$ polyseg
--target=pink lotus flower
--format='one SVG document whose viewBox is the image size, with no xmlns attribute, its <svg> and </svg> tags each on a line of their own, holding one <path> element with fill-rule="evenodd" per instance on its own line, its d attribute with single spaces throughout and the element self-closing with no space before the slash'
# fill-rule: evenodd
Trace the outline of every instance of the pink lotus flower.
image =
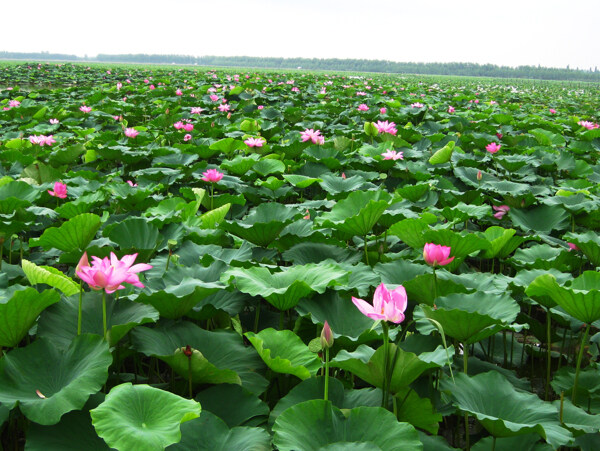
<svg viewBox="0 0 600 451">
<path fill-rule="evenodd" d="M 151 90 L 154 90 L 155 88 L 155 87 L 153 84 L 149 86 L 150 91 Z"/>
<path fill-rule="evenodd" d="M 550 108 L 549 111 L 551 114 L 556 114 L 556 110 L 554 108 Z"/>
<path fill-rule="evenodd" d="M 63 199 L 67 197 L 67 185 L 63 183 L 57 181 L 54 185 L 54 191 L 48 190 L 48 193 L 52 196 L 57 197 Z"/>
<path fill-rule="evenodd" d="M 88 106 L 84 105 L 83 105 L 78 109 L 84 113 L 88 113 L 92 111 L 92 108 Z"/>
<path fill-rule="evenodd" d="M 213 94 L 211 95 L 210 96 L 210 100 L 214 102 L 218 101 L 219 99 L 219 97 L 217 95 Z"/>
<path fill-rule="evenodd" d="M 116 85 L 117 90 L 120 90 L 122 87 L 122 83 L 120 82 L 119 81 Z"/>
<path fill-rule="evenodd" d="M 153 266 L 146 264 L 133 264 L 138 254 L 125 255 L 120 261 L 112 251 L 109 258 L 107 257 L 101 259 L 95 256 L 91 257 L 93 261 L 92 266 L 86 265 L 82 265 L 76 273 L 81 280 L 87 283 L 92 289 L 97 290 L 103 289 L 108 293 L 112 293 L 117 290 L 124 289 L 123 283 L 129 283 L 140 288 L 144 288 L 144 286 L 140 281 L 137 273 L 151 269 Z"/>
<path fill-rule="evenodd" d="M 497 138 L 501 140 L 503 136 L 503 134 L 501 133 L 496 133 L 496 136 L 499 137 Z"/>
<path fill-rule="evenodd" d="M 258 104 L 257 109 L 260 110 L 264 109 L 264 106 L 263 105 L 259 105 Z"/>
<path fill-rule="evenodd" d="M 222 104 L 218 106 L 219 111 L 224 112 L 226 112 L 230 110 L 230 105 L 228 104 Z"/>
<path fill-rule="evenodd" d="M 383 108 L 380 108 L 380 114 L 382 114 L 382 115 L 387 113 L 387 109 L 385 107 L 381 107 Z"/>
<path fill-rule="evenodd" d="M 214 183 L 219 181 L 223 178 L 224 174 L 220 172 L 216 169 L 209 169 L 202 174 L 203 175 L 202 180 L 208 182 Z"/>
<path fill-rule="evenodd" d="M 411 104 L 411 108 L 421 108 L 425 105 L 419 102 L 414 102 L 416 103 Z"/>
<path fill-rule="evenodd" d="M 383 160 L 394 160 L 394 161 L 399 159 L 402 160 L 403 158 L 403 152 L 401 151 L 397 152 L 394 150 L 388 150 L 380 155 L 385 159 Z"/>
<path fill-rule="evenodd" d="M 310 140 L 315 144 L 323 144 L 324 142 L 324 137 L 320 135 L 320 130 L 306 129 L 305 131 L 301 132 L 301 138 L 302 142 L 306 142 L 306 141 Z"/>
<path fill-rule="evenodd" d="M 190 132 L 194 129 L 194 125 L 190 123 L 186 123 L 183 125 L 183 129 L 188 132 Z"/>
<path fill-rule="evenodd" d="M 10 100 L 8 104 L 10 108 L 15 107 L 19 107 L 21 103 L 17 100 Z"/>
<path fill-rule="evenodd" d="M 55 118 L 51 118 L 49 121 L 50 124 L 55 125 L 59 123 L 59 120 Z"/>
<path fill-rule="evenodd" d="M 251 137 L 244 141 L 244 143 L 250 147 L 262 147 L 264 143 L 264 142 L 263 138 L 257 138 Z"/>
<path fill-rule="evenodd" d="M 573 243 L 569 242 L 568 244 L 567 242 L 569 249 L 569 251 L 579 251 L 580 249 L 578 246 Z"/>
<path fill-rule="evenodd" d="M 299 92 L 299 88 L 294 86 L 291 90 L 293 91 L 291 92 Z"/>
<path fill-rule="evenodd" d="M 177 89 L 175 93 L 178 96 L 182 96 L 183 94 L 181 90 L 182 89 Z"/>
<path fill-rule="evenodd" d="M 486 146 L 486 150 L 492 154 L 493 154 L 499 151 L 501 147 L 501 145 L 494 142 L 492 142 Z"/>
<path fill-rule="evenodd" d="M 46 145 L 50 146 L 56 142 L 52 135 L 47 136 L 43 135 L 33 135 L 28 138 L 31 143 L 35 145 L 43 146 Z"/>
<path fill-rule="evenodd" d="M 330 348 L 333 346 L 334 340 L 331 329 L 327 321 L 325 321 L 323 329 L 321 333 L 320 340 L 321 347 L 324 349 L 326 348 Z"/>
<path fill-rule="evenodd" d="M 149 81 L 148 79 L 144 79 L 143 81 L 146 85 L 147 83 L 148 85 Z"/>
<path fill-rule="evenodd" d="M 373 298 L 373 306 L 361 299 L 352 297 L 352 301 L 359 310 L 362 313 L 371 319 L 389 321 L 396 323 L 400 323 L 405 319 L 404 312 L 407 307 L 407 296 L 404 287 L 400 285 L 396 289 L 389 291 L 382 282 L 376 289 Z"/>
<path fill-rule="evenodd" d="M 434 267 L 439 266 L 444 266 L 452 262 L 455 257 L 449 257 L 451 250 L 451 248 L 447 246 L 439 245 L 432 243 L 426 243 L 424 247 L 423 254 L 426 263 Z"/>
<path fill-rule="evenodd" d="M 182 121 L 179 121 L 173 124 L 174 128 L 177 128 L 175 129 L 179 130 L 184 128 L 184 125 Z"/>
<path fill-rule="evenodd" d="M 387 133 L 392 135 L 396 135 L 397 131 L 395 122 L 382 121 L 378 121 L 374 124 L 377 129 L 379 133 Z"/>
<path fill-rule="evenodd" d="M 455 112 L 455 108 L 454 107 L 450 105 L 448 108 L 448 113 L 453 113 Z"/>
<path fill-rule="evenodd" d="M 579 121 L 578 124 L 579 125 L 589 130 L 591 130 L 599 127 L 599 125 L 589 121 Z"/>
<path fill-rule="evenodd" d="M 493 215 L 495 218 L 500 220 L 510 209 L 510 207 L 506 205 L 502 205 L 500 206 L 492 206 L 494 210 L 494 211 L 498 212 Z"/>
<path fill-rule="evenodd" d="M 191 110 L 191 114 L 201 114 L 202 111 L 204 111 L 204 109 L 200 107 L 192 107 Z"/>
<path fill-rule="evenodd" d="M 369 107 L 365 104 L 360 104 L 357 109 L 359 110 L 357 111 L 368 111 L 369 109 Z"/>
<path fill-rule="evenodd" d="M 190 134 L 185 134 L 184 137 L 184 141 L 186 142 L 192 139 L 192 135 Z"/>
<path fill-rule="evenodd" d="M 135 138 L 139 133 L 139 131 L 138 131 L 133 128 L 126 128 L 124 133 L 125 135 L 126 136 L 130 138 Z"/>
<path fill-rule="evenodd" d="M 132 181 L 131 180 L 127 180 L 126 182 L 129 186 L 133 187 L 137 187 L 138 185 Z"/>
</svg>

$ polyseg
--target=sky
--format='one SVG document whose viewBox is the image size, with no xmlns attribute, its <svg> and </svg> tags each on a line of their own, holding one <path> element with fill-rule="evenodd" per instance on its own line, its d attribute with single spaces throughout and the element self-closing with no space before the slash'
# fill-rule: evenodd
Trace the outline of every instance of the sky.
<svg viewBox="0 0 600 451">
<path fill-rule="evenodd" d="M 600 66 L 600 0 L 594 0 L 344 0 L 169 0 L 105 0 L 98 2 L 75 0 L 3 0 L 0 10 L 4 19 L 0 23 L 0 51 L 65 53 L 92 57 L 98 54 L 143 53 L 191 55 L 381 59 L 403 62 L 466 62 L 512 66 L 533 65 L 587 69 Z"/>
</svg>

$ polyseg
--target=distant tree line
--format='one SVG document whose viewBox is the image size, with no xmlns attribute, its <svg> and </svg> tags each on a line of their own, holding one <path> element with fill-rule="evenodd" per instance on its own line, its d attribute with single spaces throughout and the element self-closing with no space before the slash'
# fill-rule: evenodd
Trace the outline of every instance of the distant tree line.
<svg viewBox="0 0 600 451">
<path fill-rule="evenodd" d="M 215 56 L 205 56 L 142 54 L 99 54 L 93 58 L 83 58 L 72 55 L 43 52 L 35 53 L 0 52 L 0 59 L 45 60 L 59 60 L 63 61 L 141 63 L 152 64 L 175 64 L 208 66 L 261 68 L 270 69 L 294 69 L 368 72 L 463 76 L 509 78 L 524 78 L 548 80 L 564 80 L 600 82 L 600 72 L 597 67 L 584 70 L 567 68 L 552 68 L 537 66 L 519 66 L 515 68 L 490 64 L 462 63 L 429 63 L 395 62 L 383 60 L 320 58 L 282 58 L 237 56 L 233 57 Z"/>
</svg>

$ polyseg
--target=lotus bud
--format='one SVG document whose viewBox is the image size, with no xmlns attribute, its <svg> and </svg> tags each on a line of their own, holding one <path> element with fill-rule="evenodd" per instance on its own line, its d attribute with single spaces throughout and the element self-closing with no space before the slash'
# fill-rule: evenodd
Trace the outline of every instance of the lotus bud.
<svg viewBox="0 0 600 451">
<path fill-rule="evenodd" d="M 331 329 L 327 321 L 325 321 L 325 323 L 321 333 L 320 339 L 321 345 L 323 349 L 327 348 L 331 348 L 333 346 L 334 340 Z"/>
<path fill-rule="evenodd" d="M 477 180 L 480 181 L 482 180 L 482 172 L 479 170 L 477 173 Z"/>
</svg>

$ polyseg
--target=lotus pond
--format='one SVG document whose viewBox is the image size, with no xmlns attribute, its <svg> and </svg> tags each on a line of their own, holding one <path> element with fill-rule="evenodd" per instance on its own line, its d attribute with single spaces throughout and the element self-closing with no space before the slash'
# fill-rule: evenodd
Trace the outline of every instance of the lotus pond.
<svg viewBox="0 0 600 451">
<path fill-rule="evenodd" d="M 396 450 L 505 450 L 600 449 L 600 371 L 597 363 L 600 338 L 600 242 L 599 87 L 594 85 L 381 75 L 221 70 L 33 63 L 0 65 L 0 446 L 7 450 Z"/>
</svg>

